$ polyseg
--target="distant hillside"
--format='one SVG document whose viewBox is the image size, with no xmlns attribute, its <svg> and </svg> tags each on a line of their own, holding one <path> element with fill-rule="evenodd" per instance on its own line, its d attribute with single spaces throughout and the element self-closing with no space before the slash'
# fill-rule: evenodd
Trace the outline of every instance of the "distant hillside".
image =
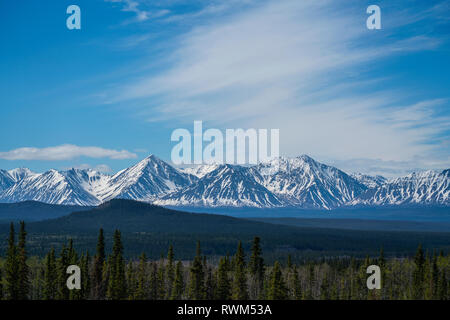
<svg viewBox="0 0 450 320">
<path fill-rule="evenodd" d="M 52 219 L 67 215 L 72 212 L 77 211 L 88 210 L 93 207 L 64 205 L 55 205 L 34 201 L 24 201 L 26 202 L 12 203 L 0 203 L 0 222 L 6 222 L 22 220 L 29 221 L 36 221 L 48 219 Z"/>
<path fill-rule="evenodd" d="M 431 231 L 440 232 L 450 232 L 450 222 L 410 221 L 388 220 L 351 219 L 337 219 L 315 218 L 252 218 L 251 220 L 269 223 L 292 226 L 318 228 L 344 229 L 353 230 L 368 230 L 391 231 L 422 231 L 427 232 Z"/>
<path fill-rule="evenodd" d="M 105 229 L 106 238 L 110 240 L 113 232 L 116 228 L 122 231 L 126 255 L 135 257 L 145 251 L 150 258 L 158 258 L 172 244 L 178 249 L 177 257 L 184 259 L 193 258 L 196 240 L 201 241 L 203 252 L 211 256 L 234 252 L 238 241 L 242 239 L 245 249 L 249 250 L 252 240 L 256 235 L 261 238 L 265 254 L 274 258 L 284 256 L 288 253 L 299 259 L 308 256 L 322 257 L 327 256 L 358 255 L 363 256 L 367 254 L 376 255 L 382 246 L 387 254 L 396 255 L 413 254 L 420 242 L 426 249 L 450 251 L 450 233 L 398 232 L 344 230 L 317 228 L 309 227 L 305 228 L 272 224 L 235 218 L 229 216 L 187 213 L 130 200 L 112 200 L 88 211 L 77 212 L 56 219 L 26 224 L 30 240 L 28 249 L 31 254 L 43 255 L 50 247 L 60 248 L 61 244 L 72 237 L 78 249 L 94 252 L 97 239 L 97 232 L 100 227 Z M 6 240 L 0 242 L 0 254 L 5 250 L 9 226 L 3 223 L 0 227 L 0 237 Z"/>
</svg>

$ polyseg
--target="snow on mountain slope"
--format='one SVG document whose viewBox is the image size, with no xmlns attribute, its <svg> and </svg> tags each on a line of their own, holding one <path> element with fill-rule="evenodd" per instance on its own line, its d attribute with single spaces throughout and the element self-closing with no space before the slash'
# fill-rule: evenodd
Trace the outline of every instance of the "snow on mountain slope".
<svg viewBox="0 0 450 320">
<path fill-rule="evenodd" d="M 231 206 L 234 207 L 262 207 L 266 208 L 283 206 L 283 204 L 278 198 L 263 186 L 256 181 L 254 172 L 249 168 L 227 164 L 219 166 L 214 170 L 205 175 L 194 184 L 178 192 L 167 195 L 154 202 L 155 204 L 166 205 L 202 206 L 211 207 Z"/>
<path fill-rule="evenodd" d="M 20 181 L 2 192 L 0 196 L 0 201 L 5 202 L 19 202 L 29 200 L 33 200 L 47 203 L 56 204 L 85 205 L 96 205 L 100 203 L 96 196 L 89 192 L 83 187 L 86 184 L 87 174 L 82 170 L 71 169 L 73 170 L 59 172 L 55 170 L 51 170 L 41 174 L 32 175 Z"/>
<path fill-rule="evenodd" d="M 0 169 L 0 195 L 2 191 L 9 188 L 10 187 L 15 183 L 15 179 L 12 177 L 8 171 Z"/>
<path fill-rule="evenodd" d="M 198 179 L 196 177 L 179 171 L 165 162 L 153 155 L 151 155 L 135 165 L 119 172 L 110 178 L 104 187 L 97 193 L 98 198 L 103 201 L 107 201 L 114 198 L 121 198 L 145 201 L 152 201 L 158 196 L 176 191 L 181 188 L 189 185 Z"/>
<path fill-rule="evenodd" d="M 387 182 L 388 180 L 384 177 L 380 175 L 372 176 L 364 174 L 358 173 L 354 174 L 351 174 L 351 178 L 352 177 L 362 184 L 369 188 L 376 188 L 381 186 Z"/>
<path fill-rule="evenodd" d="M 19 181 L 36 174 L 29 169 L 27 168 L 18 168 L 10 170 L 8 172 L 14 180 L 14 182 L 19 182 Z"/>
<path fill-rule="evenodd" d="M 195 177 L 201 178 L 207 174 L 213 171 L 219 167 L 219 164 L 205 164 L 203 165 L 199 165 L 192 167 L 180 168 L 179 171 L 192 175 L 197 176 Z"/>
<path fill-rule="evenodd" d="M 408 176 L 394 179 L 383 185 L 378 188 L 369 190 L 358 198 L 350 202 L 349 205 L 367 205 L 371 206 L 390 205 L 450 205 L 450 170 L 448 169 L 442 172 L 428 171 L 409 174 Z"/>
<path fill-rule="evenodd" d="M 65 171 L 51 170 L 41 174 L 36 174 L 25 168 L 15 169 L 8 171 L 0 170 L 0 202 L 15 202 L 32 200 L 55 204 L 82 205 L 95 205 L 114 198 L 124 198 L 152 202 L 162 205 L 201 206 L 210 207 L 225 206 L 270 208 L 277 207 L 293 207 L 309 209 L 332 209 L 345 206 L 422 205 L 450 206 L 450 169 L 439 172 L 427 171 L 388 181 L 379 175 L 374 177 L 362 174 L 349 175 L 336 168 L 322 164 L 305 155 L 294 158 L 281 158 L 249 168 L 235 165 L 204 165 L 178 170 L 165 162 L 152 155 L 133 166 L 111 176 L 90 170 L 73 169 Z"/>
<path fill-rule="evenodd" d="M 367 187 L 337 168 L 324 165 L 305 155 L 294 158 L 285 158 L 281 157 L 270 161 L 270 162 L 258 165 L 255 169 L 262 173 L 266 171 L 272 170 L 271 174 L 265 175 L 260 174 L 262 178 L 259 182 L 275 194 L 284 198 L 286 202 L 293 206 L 305 208 L 319 208 L 332 209 L 352 200 L 365 191 Z M 278 168 L 278 170 L 268 169 L 269 168 Z"/>
</svg>

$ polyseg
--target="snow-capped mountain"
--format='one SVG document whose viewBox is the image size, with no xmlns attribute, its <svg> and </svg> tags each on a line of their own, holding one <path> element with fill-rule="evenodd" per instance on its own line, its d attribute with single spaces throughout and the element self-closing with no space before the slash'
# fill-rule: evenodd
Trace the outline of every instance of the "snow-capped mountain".
<svg viewBox="0 0 450 320">
<path fill-rule="evenodd" d="M 111 176 L 91 170 L 72 169 L 65 171 L 50 170 L 39 174 L 23 168 L 8 171 L 0 170 L 0 202 L 15 202 L 32 200 L 55 204 L 80 205 L 96 205 L 114 198 L 123 198 L 149 202 L 162 205 L 216 207 L 220 206 L 269 208 L 282 207 L 290 207 L 314 209 L 330 209 L 349 206 L 424 205 L 431 206 L 450 206 L 450 169 L 439 172 L 430 171 L 411 174 L 405 177 L 389 180 L 383 177 L 360 174 L 349 175 L 337 168 L 320 163 L 305 155 L 294 158 L 280 158 L 252 167 L 212 164 L 181 169 L 177 169 L 153 155 L 151 155 L 138 163 Z"/>
<path fill-rule="evenodd" d="M 146 201 L 153 201 L 159 196 L 179 190 L 181 188 L 189 186 L 193 182 L 198 179 L 194 176 L 181 172 L 155 156 L 151 155 L 130 168 L 123 170 L 112 176 L 103 188 L 97 194 L 98 198 L 103 201 L 107 201 L 114 198 L 119 198 L 132 199 Z"/>
<path fill-rule="evenodd" d="M 358 173 L 355 174 L 351 174 L 351 177 L 355 179 L 362 184 L 369 188 L 376 188 L 381 186 L 387 182 L 388 181 L 385 177 L 378 175 L 374 176 Z"/>
<path fill-rule="evenodd" d="M 450 205 L 450 170 L 448 169 L 442 172 L 428 171 L 409 174 L 408 176 L 394 179 L 374 189 L 370 189 L 359 197 L 351 201 L 348 205 L 368 205 L 372 206 L 389 205 Z"/>
<path fill-rule="evenodd" d="M 33 200 L 47 203 L 56 204 L 87 205 L 96 205 L 100 203 L 99 199 L 93 194 L 88 191 L 86 187 L 89 183 L 89 178 L 86 171 L 73 169 L 68 171 L 62 171 L 50 170 L 42 174 L 31 175 L 22 180 L 0 193 L 0 200 L 3 202 L 17 202 L 29 200 Z"/>
<path fill-rule="evenodd" d="M 278 207 L 284 204 L 272 193 L 256 181 L 254 172 L 248 168 L 240 166 L 226 164 L 219 166 L 214 170 L 205 175 L 195 183 L 188 187 L 177 192 L 165 196 L 155 202 L 156 204 L 165 205 L 199 206 L 214 207 L 222 206 L 241 207 Z"/>
<path fill-rule="evenodd" d="M 322 208 L 329 209 L 337 207 L 352 200 L 365 191 L 367 187 L 342 171 L 336 168 L 322 164 L 305 155 L 294 158 L 285 158 L 281 157 L 270 161 L 270 162 L 258 165 L 255 169 L 260 172 L 262 178 L 259 182 L 276 195 L 284 200 L 285 205 L 307 208 Z M 270 174 L 264 176 L 264 171 L 275 170 Z"/>
</svg>

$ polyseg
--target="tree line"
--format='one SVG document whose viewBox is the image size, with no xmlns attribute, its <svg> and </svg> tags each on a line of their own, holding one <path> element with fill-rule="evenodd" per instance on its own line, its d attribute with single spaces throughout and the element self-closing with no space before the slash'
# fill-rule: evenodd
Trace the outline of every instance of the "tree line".
<svg viewBox="0 0 450 320">
<path fill-rule="evenodd" d="M 235 300 L 258 299 L 279 300 L 290 299 L 294 300 L 333 299 L 337 300 L 366 299 L 416 299 L 449 300 L 450 258 L 441 251 L 438 255 L 424 252 L 419 244 L 415 257 L 408 258 L 385 258 L 381 248 L 379 257 L 361 259 L 341 257 L 310 261 L 300 264 L 293 263 L 289 254 L 283 263 L 276 261 L 272 266 L 265 263 L 259 238 L 255 236 L 249 255 L 245 253 L 240 241 L 233 256 L 214 257 L 209 259 L 201 253 L 200 243 L 197 243 L 196 254 L 192 261 L 176 261 L 174 248 L 170 245 L 166 256 L 156 261 L 149 261 L 144 253 L 137 259 L 125 260 L 120 230 L 114 232 L 112 251 L 107 255 L 105 249 L 105 239 L 103 229 L 99 230 L 95 255 L 91 257 L 88 251 L 80 255 L 74 248 L 72 239 L 63 245 L 58 254 L 52 247 L 44 258 L 27 257 L 25 223 L 21 221 L 17 242 L 13 223 L 11 223 L 6 256 L 0 258 L 0 299 L 11 300 L 80 300 L 84 299 L 103 300 L 178 300 L 182 299 L 197 300 Z M 366 285 L 368 265 L 377 264 L 381 270 L 382 285 L 380 290 L 369 290 Z M 81 290 L 69 290 L 65 284 L 69 275 L 65 272 L 70 265 L 78 265 L 81 271 Z"/>
</svg>

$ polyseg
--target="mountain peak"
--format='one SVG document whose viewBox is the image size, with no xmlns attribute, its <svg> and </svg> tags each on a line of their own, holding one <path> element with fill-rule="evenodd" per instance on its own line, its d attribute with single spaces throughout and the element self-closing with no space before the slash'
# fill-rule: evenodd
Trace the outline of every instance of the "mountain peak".
<svg viewBox="0 0 450 320">
<path fill-rule="evenodd" d="M 323 164 L 304 154 L 294 157 L 278 157 L 252 167 L 229 164 L 211 164 L 195 166 L 188 169 L 177 169 L 151 153 L 139 162 L 111 176 L 94 171 L 74 168 L 64 171 L 51 170 L 38 174 L 24 168 L 19 168 L 8 171 L 0 170 L 0 202 L 14 202 L 32 200 L 55 204 L 95 205 L 113 199 L 129 199 L 169 205 L 206 206 L 262 207 L 266 208 L 283 206 L 300 208 L 331 209 L 348 205 L 394 205 L 413 204 L 450 205 L 450 168 L 442 171 L 418 171 L 402 178 L 387 180 L 383 177 L 358 174 L 349 175 L 335 167 Z M 109 205 L 121 202 L 112 201 Z"/>
</svg>

